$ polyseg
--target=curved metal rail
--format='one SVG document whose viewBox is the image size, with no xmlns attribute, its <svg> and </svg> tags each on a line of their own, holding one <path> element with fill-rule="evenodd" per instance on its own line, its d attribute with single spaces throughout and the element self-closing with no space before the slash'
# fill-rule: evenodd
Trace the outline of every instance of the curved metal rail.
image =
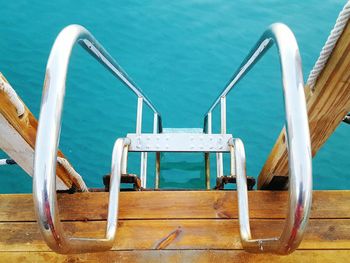
<svg viewBox="0 0 350 263">
<path fill-rule="evenodd" d="M 62 30 L 55 41 L 50 54 L 46 70 L 37 136 L 35 150 L 33 189 L 33 194 L 36 213 L 39 227 L 44 238 L 50 248 L 60 253 L 71 253 L 99 251 L 108 249 L 112 246 L 116 231 L 116 222 L 117 218 L 119 185 L 121 169 L 126 170 L 126 167 L 121 168 L 121 163 L 125 164 L 126 156 L 122 157 L 128 152 L 124 150 L 124 154 L 120 154 L 120 149 L 127 146 L 128 142 L 118 140 L 113 153 L 112 173 L 114 176 L 110 192 L 110 198 L 106 233 L 106 237 L 102 239 L 77 238 L 67 237 L 63 231 L 60 221 L 57 205 L 56 192 L 56 171 L 57 149 L 59 142 L 59 137 L 61 126 L 61 118 L 66 85 L 66 77 L 71 53 L 74 45 L 78 43 L 82 46 L 114 75 L 118 78 L 138 96 L 138 105 L 144 102 L 154 111 L 154 130 L 161 130 L 161 122 L 160 115 L 151 102 L 126 74 L 116 62 L 84 27 L 77 25 L 70 25 Z M 137 113 L 138 123 L 142 117 L 142 111 Z"/>
<path fill-rule="evenodd" d="M 54 187 L 55 175 L 44 179 L 44 176 L 35 177 L 33 196 L 34 194 L 34 202 L 40 230 L 46 242 L 51 249 L 59 253 L 66 254 L 104 251 L 112 248 L 116 236 L 118 215 L 120 182 L 122 173 L 125 169 L 125 165 L 124 161 L 127 153 L 127 148 L 131 141 L 127 139 L 118 139 L 115 143 L 113 150 L 109 200 L 108 209 L 108 213 L 105 236 L 104 238 L 86 238 L 70 237 L 65 234 L 60 221 L 58 208 L 57 205 L 56 188 Z M 48 183 L 45 185 L 45 179 Z M 45 189 L 39 189 L 44 186 Z"/>
<path fill-rule="evenodd" d="M 304 172 L 301 177 L 294 174 L 291 176 L 289 192 L 289 206 L 286 221 L 282 233 L 280 237 L 261 239 L 252 239 L 249 218 L 248 194 L 247 189 L 247 179 L 245 170 L 246 161 L 244 147 L 242 141 L 239 139 L 234 139 L 231 144 L 231 158 L 234 162 L 237 181 L 238 202 L 240 231 L 241 241 L 244 249 L 250 252 L 261 253 L 267 253 L 288 254 L 294 251 L 299 245 L 302 240 L 304 232 L 306 228 L 311 208 L 311 190 L 308 171 Z"/>
<path fill-rule="evenodd" d="M 231 151 L 231 155 L 234 160 L 237 179 L 237 188 L 239 199 L 239 216 L 242 242 L 245 249 L 255 252 L 271 252 L 281 254 L 286 254 L 290 253 L 296 249 L 301 241 L 307 224 L 311 208 L 312 194 L 312 163 L 310 137 L 304 90 L 304 85 L 302 73 L 301 62 L 298 46 L 294 36 L 290 29 L 283 24 L 272 24 L 265 32 L 231 79 L 223 91 L 210 108 L 205 117 L 205 130 L 211 132 L 211 112 L 221 100 L 221 106 L 225 108 L 221 110 L 222 129 L 226 129 L 226 106 L 225 100 L 226 96 L 239 81 L 275 42 L 279 53 L 281 67 L 285 109 L 286 140 L 287 144 L 289 161 L 289 202 L 286 222 L 282 233 L 279 238 L 252 240 L 250 232 L 249 219 L 248 201 L 245 171 L 245 157 L 243 145 L 240 140 L 235 140 L 233 144 L 235 152 Z"/>
</svg>

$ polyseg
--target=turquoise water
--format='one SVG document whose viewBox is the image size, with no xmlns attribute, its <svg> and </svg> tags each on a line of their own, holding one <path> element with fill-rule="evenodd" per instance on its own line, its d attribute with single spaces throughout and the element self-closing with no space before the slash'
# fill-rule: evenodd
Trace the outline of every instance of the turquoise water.
<svg viewBox="0 0 350 263">
<path fill-rule="evenodd" d="M 202 127 L 203 115 L 252 46 L 267 26 L 274 22 L 284 22 L 294 31 L 299 44 L 303 65 L 305 80 L 312 67 L 345 1 L 193 1 L 189 0 L 167 1 L 29 1 L 18 0 L 14 1 L 2 1 L 0 20 L 0 70 L 5 75 L 34 114 L 38 116 L 46 62 L 55 37 L 64 26 L 74 23 L 82 24 L 89 29 L 152 100 L 162 114 L 165 127 Z M 136 102 L 134 95 L 117 81 L 78 46 L 74 50 L 69 71 L 60 147 L 90 187 L 102 187 L 102 176 L 110 171 L 111 153 L 115 139 L 135 130 Z M 275 49 L 271 50 L 229 96 L 227 101 L 228 121 L 228 131 L 243 139 L 246 149 L 248 175 L 257 176 L 283 125 L 283 111 L 280 72 Z M 345 124 L 341 124 L 329 141 L 323 147 L 313 162 L 314 188 L 319 189 L 350 189 L 349 159 L 350 145 L 348 138 L 350 130 Z M 167 154 L 162 156 L 161 187 L 203 188 L 204 176 L 202 154 L 178 155 Z M 31 179 L 17 166 L 1 166 L 0 171 L 1 192 L 31 192 Z M 139 174 L 139 155 L 131 154 L 129 164 L 129 171 Z M 151 154 L 148 170 L 148 186 L 152 188 L 154 181 L 154 156 Z M 152 114 L 147 108 L 144 112 L 144 131 L 151 131 Z M 216 109 L 214 116 L 215 131 L 219 130 L 219 113 Z M 213 166 L 212 185 L 215 179 Z"/>
</svg>

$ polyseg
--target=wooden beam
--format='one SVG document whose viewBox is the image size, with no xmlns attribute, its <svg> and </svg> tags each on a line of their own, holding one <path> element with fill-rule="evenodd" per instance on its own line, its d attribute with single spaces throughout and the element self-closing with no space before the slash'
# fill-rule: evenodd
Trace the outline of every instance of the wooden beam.
<svg viewBox="0 0 350 263">
<path fill-rule="evenodd" d="M 190 249 L 228 249 L 233 250 L 242 249 L 239 232 L 239 223 L 237 219 L 210 219 L 154 220 L 119 220 L 118 225 L 117 236 L 112 250 L 165 249 L 173 249 L 177 250 Z M 325 220 L 315 219 L 311 219 L 307 228 L 303 240 L 298 249 L 350 249 L 350 219 L 329 219 Z M 0 251 L 51 251 L 43 239 L 36 222 L 13 222 L 0 223 Z M 75 221 L 73 222 L 63 222 L 63 226 L 65 230 L 69 235 L 79 237 L 103 237 L 105 231 L 106 221 Z M 252 234 L 253 238 L 277 237 L 281 234 L 285 220 L 277 219 L 253 219 L 251 222 Z"/>
<path fill-rule="evenodd" d="M 112 251 L 101 253 L 96 253 L 72 255 L 62 255 L 51 252 L 0 252 L 0 262 L 42 263 L 53 262 L 57 263 L 64 262 L 133 262 L 137 263 L 144 262 L 193 262 L 210 263 L 214 262 L 229 263 L 233 262 L 256 263 L 266 263 L 264 262 L 279 263 L 306 262 L 328 263 L 331 262 L 348 262 L 350 255 L 350 250 L 299 250 L 288 256 L 280 256 L 268 254 L 250 254 L 240 250 L 184 250 L 180 252 L 172 250 L 136 250 L 132 251 Z"/>
<path fill-rule="evenodd" d="M 60 255 L 52 252 L 43 240 L 34 216 L 31 195 L 0 195 L 0 262 L 93 262 L 97 261 L 106 262 L 114 261 L 121 262 L 239 262 L 347 262 L 350 256 L 350 191 L 314 191 L 313 211 L 303 240 L 298 250 L 287 256 L 279 256 L 268 254 L 251 254 L 242 250 L 239 234 L 239 223 L 237 217 L 237 197 L 235 191 L 146 191 L 144 192 L 121 192 L 117 237 L 111 251 L 71 255 Z M 108 193 L 77 193 L 75 194 L 58 194 L 61 209 L 60 213 L 65 231 L 70 235 L 84 237 L 102 237 L 105 231 L 106 219 L 105 209 L 108 203 Z M 287 192 L 255 191 L 249 193 L 250 202 L 252 235 L 256 238 L 279 236 L 283 226 L 287 198 Z"/>
<path fill-rule="evenodd" d="M 119 218 L 127 220 L 140 219 L 238 219 L 237 195 L 236 191 L 147 191 L 143 192 L 120 192 Z M 58 203 L 61 219 L 67 221 L 106 220 L 107 216 L 108 197 L 108 193 L 104 192 L 98 193 L 90 193 L 58 194 Z M 313 204 L 310 219 L 325 219 L 329 218 L 346 219 L 350 219 L 350 191 L 313 191 Z M 286 212 L 286 205 L 288 201 L 288 193 L 284 191 L 273 192 L 271 191 L 255 191 L 249 193 L 250 218 L 255 219 L 267 218 L 276 219 L 281 219 L 285 218 Z M 0 195 L 0 222 L 35 222 L 36 218 L 33 207 L 34 206 L 31 194 L 13 194 L 9 195 Z"/>
<path fill-rule="evenodd" d="M 348 23 L 337 43 L 325 67 L 318 78 L 314 90 L 311 90 L 307 85 L 305 89 L 310 130 L 310 134 L 312 147 L 312 155 L 315 156 L 318 151 L 332 134 L 350 110 L 350 23 Z M 285 130 L 283 128 L 258 178 L 258 189 L 273 189 L 277 178 L 280 177 L 288 177 L 288 156 L 286 146 Z"/>
<path fill-rule="evenodd" d="M 0 116 L 1 114 L 0 122 L 1 128 L 7 128 L 8 132 L 0 134 L 0 138 L 2 141 L 1 145 L 6 145 L 3 150 L 21 166 L 31 176 L 33 176 L 33 162 L 28 162 L 34 159 L 34 153 L 36 134 L 38 123 L 34 116 L 26 106 L 24 114 L 20 117 L 18 117 L 16 109 L 9 99 L 6 93 L 0 90 Z M 64 167 L 57 163 L 57 168 L 56 172 L 58 177 L 68 189 L 73 186 L 80 190 L 77 180 L 68 173 Z M 0 72 L 0 77 L 4 82 L 8 83 L 5 77 Z M 58 150 L 58 156 L 65 158 L 62 152 Z"/>
</svg>

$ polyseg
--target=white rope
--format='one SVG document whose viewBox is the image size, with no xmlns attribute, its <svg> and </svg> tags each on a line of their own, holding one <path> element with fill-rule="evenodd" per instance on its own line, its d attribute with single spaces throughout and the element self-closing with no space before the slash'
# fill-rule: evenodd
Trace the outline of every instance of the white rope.
<svg viewBox="0 0 350 263">
<path fill-rule="evenodd" d="M 79 185 L 79 186 L 83 192 L 88 192 L 88 189 L 83 179 L 82 178 L 75 170 L 70 164 L 67 160 L 67 159 L 61 157 L 57 157 L 57 159 L 58 163 L 62 165 L 67 171 L 70 175 L 76 179 Z"/>
<path fill-rule="evenodd" d="M 349 19 L 350 15 L 350 0 L 345 5 L 343 9 L 340 13 L 336 21 L 336 23 L 329 36 L 325 44 L 320 53 L 320 55 L 313 68 L 308 78 L 307 83 L 313 92 L 318 77 L 321 72 L 325 66 L 335 46 L 345 27 Z"/>
<path fill-rule="evenodd" d="M 19 117 L 23 115 L 25 111 L 25 107 L 23 103 L 19 98 L 17 94 L 10 84 L 6 82 L 0 77 L 0 91 L 1 91 L 5 92 L 11 102 L 15 107 L 17 112 L 17 114 Z"/>
<path fill-rule="evenodd" d="M 23 115 L 25 111 L 25 107 L 23 103 L 19 98 L 17 94 L 10 84 L 5 81 L 0 76 L 0 90 L 6 93 L 6 94 L 13 105 L 15 106 L 17 113 L 19 117 Z M 65 158 L 59 157 L 58 156 L 57 160 L 67 171 L 70 175 L 76 179 L 79 185 L 79 186 L 83 192 L 88 192 L 88 189 L 84 181 L 80 175 L 79 175 Z M 0 159 L 0 165 L 4 165 L 8 164 L 6 159 Z"/>
</svg>

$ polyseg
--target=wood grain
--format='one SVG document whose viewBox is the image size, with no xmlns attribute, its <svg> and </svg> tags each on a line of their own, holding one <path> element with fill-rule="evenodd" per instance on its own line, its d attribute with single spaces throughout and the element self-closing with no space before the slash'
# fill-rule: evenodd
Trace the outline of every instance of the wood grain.
<svg viewBox="0 0 350 263">
<path fill-rule="evenodd" d="M 143 192 L 120 192 L 120 201 L 119 218 L 124 219 L 212 219 L 228 218 L 237 219 L 238 215 L 237 202 L 237 193 L 233 191 L 147 191 Z M 104 192 L 92 193 L 58 194 L 58 201 L 60 213 L 62 220 L 106 220 L 108 199 L 108 193 Z M 316 219 L 336 218 L 341 219 L 350 219 L 350 191 L 314 191 L 312 209 L 310 217 Z M 250 218 L 273 218 L 277 219 L 285 218 L 288 193 L 284 191 L 255 191 L 249 193 Z M 32 222 L 36 220 L 33 207 L 32 195 L 28 194 L 12 194 L 8 195 L 0 195 L 0 222 L 21 222 L 25 221 Z"/>
<path fill-rule="evenodd" d="M 281 256 L 266 254 L 251 254 L 238 250 L 185 250 L 181 251 L 161 250 L 135 250 L 133 251 L 111 251 L 103 253 L 98 253 L 71 255 L 61 255 L 50 252 L 0 252 L 0 262 L 13 262 L 30 263 L 34 262 L 39 263 L 45 263 L 49 262 L 56 263 L 64 262 L 67 263 L 90 262 L 132 262 L 136 263 L 145 262 L 192 262 L 211 263 L 215 262 L 226 263 L 238 262 L 251 263 L 294 263 L 298 262 L 309 263 L 314 263 L 347 262 L 350 257 L 350 250 L 299 250 L 288 256 Z"/>
<path fill-rule="evenodd" d="M 66 256 L 51 252 L 42 238 L 33 211 L 32 196 L 28 194 L 16 195 L 0 195 L 0 262 L 152 262 L 282 262 L 347 262 L 350 255 L 350 191 L 314 191 L 313 208 L 304 238 L 297 251 L 287 256 L 278 256 L 267 254 L 249 254 L 242 250 L 239 234 L 239 223 L 237 217 L 237 197 L 235 191 L 146 191 L 144 192 L 122 192 L 120 198 L 120 219 L 118 223 L 117 237 L 111 251 Z M 58 194 L 58 201 L 65 231 L 69 235 L 83 237 L 103 237 L 106 223 L 106 208 L 108 201 L 108 193 L 94 193 Z M 254 191 L 249 193 L 252 234 L 254 238 L 278 236 L 282 230 L 287 199 L 287 192 Z"/>
<path fill-rule="evenodd" d="M 314 156 L 328 139 L 342 121 L 345 116 L 350 110 L 350 23 L 348 23 L 337 43 L 325 67 L 321 73 L 317 81 L 313 92 L 307 85 L 305 89 L 310 130 L 310 134 L 312 147 L 312 155 Z M 288 157 L 285 140 L 285 132 L 283 128 L 258 178 L 258 189 L 264 189 L 269 188 L 274 176 L 288 176 Z"/>
<path fill-rule="evenodd" d="M 118 225 L 117 236 L 112 250 L 172 249 L 176 250 L 199 249 L 220 249 L 233 250 L 242 249 L 239 232 L 239 223 L 237 219 L 195 219 L 177 220 L 119 220 Z M 323 220 L 311 219 L 308 226 L 304 237 L 299 249 L 350 249 L 350 219 L 335 219 Z M 50 251 L 43 239 L 40 233 L 38 226 L 35 222 L 12 223 L 8 222 L 6 223 L 0 223 L 0 251 Z M 82 237 L 103 237 L 105 230 L 106 221 L 75 221 L 63 223 L 66 233 L 71 236 Z M 252 234 L 254 238 L 260 238 L 275 237 L 279 236 L 282 231 L 284 220 L 253 219 L 251 222 Z"/>
</svg>

